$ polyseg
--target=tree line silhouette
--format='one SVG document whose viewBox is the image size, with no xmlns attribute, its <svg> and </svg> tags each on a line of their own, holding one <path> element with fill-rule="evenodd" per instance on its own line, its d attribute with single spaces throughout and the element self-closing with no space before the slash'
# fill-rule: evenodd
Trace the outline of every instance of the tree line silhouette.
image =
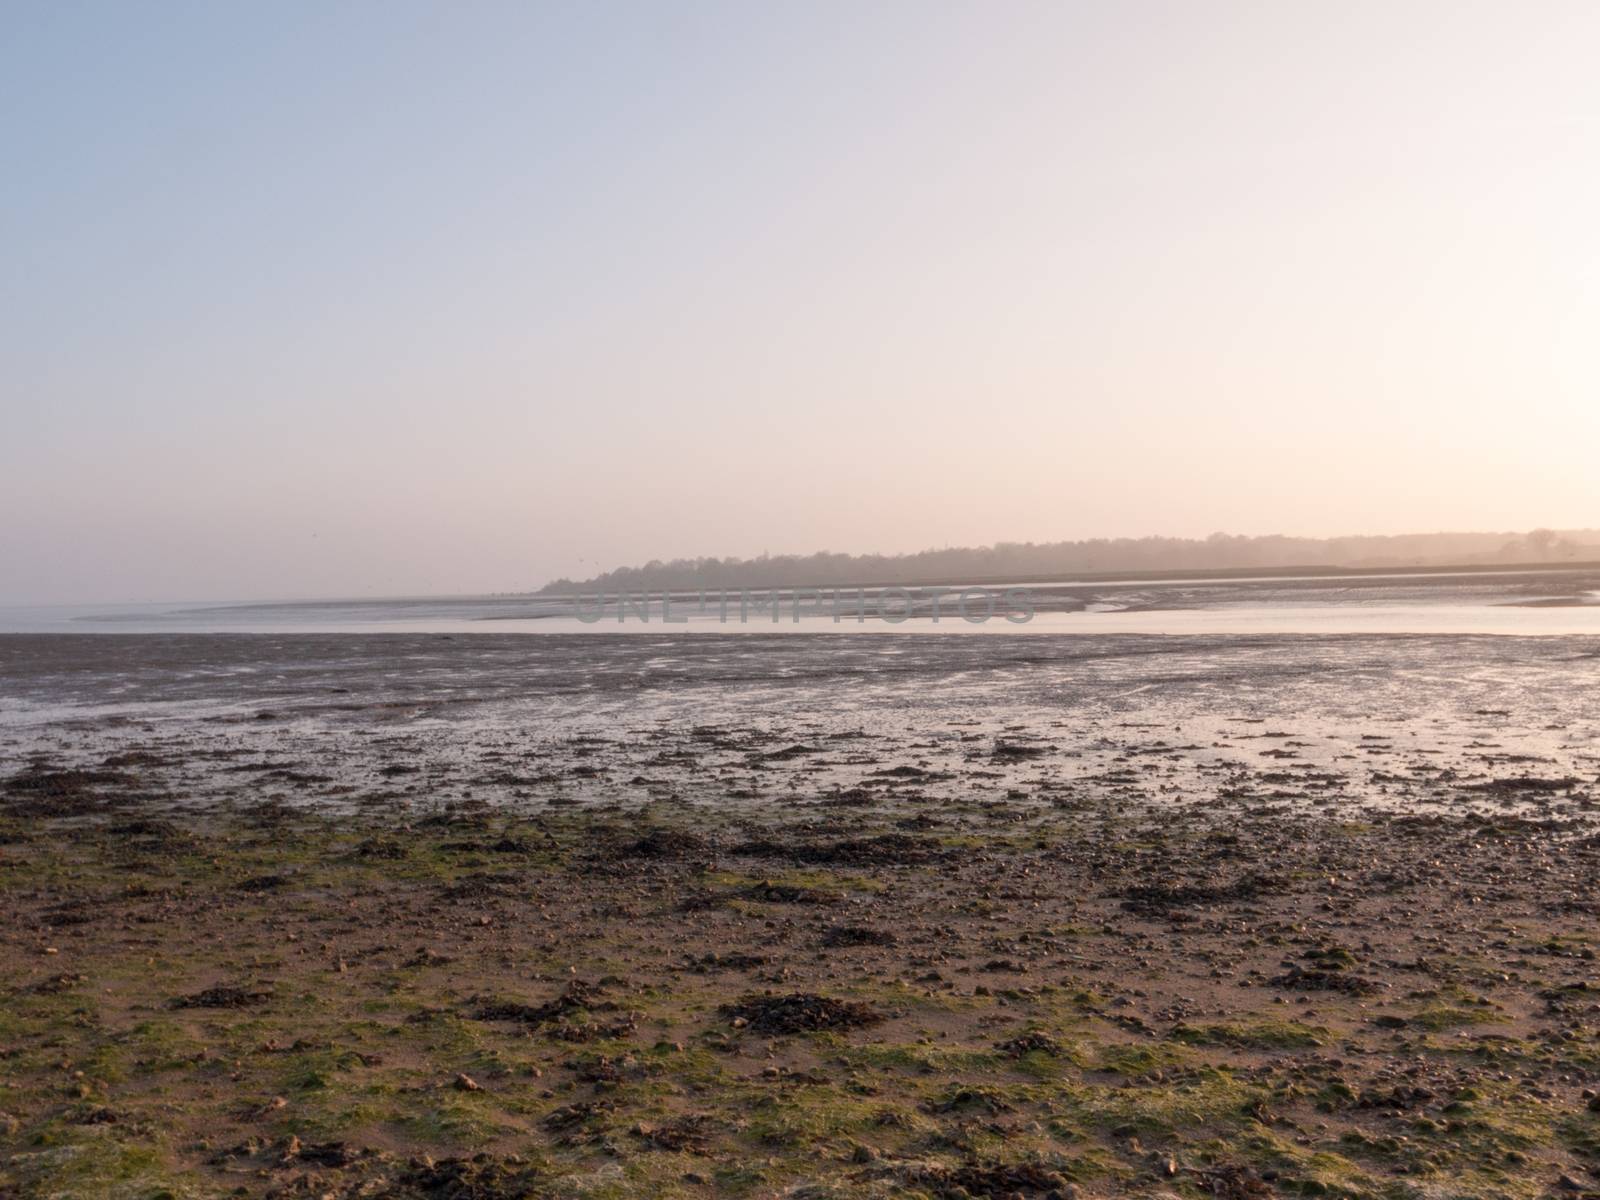
<svg viewBox="0 0 1600 1200">
<path fill-rule="evenodd" d="M 989 546 L 944 548 L 898 555 L 819 552 L 808 555 L 653 560 L 640 566 L 621 567 L 584 580 L 557 579 L 540 589 L 541 593 L 677 590 L 1015 581 L 1124 573 L 1336 567 L 1343 568 L 1390 568 L 1574 562 L 1600 559 L 1600 530 L 1559 532 L 1541 528 L 1525 534 L 1489 533 L 1440 533 L 1319 539 L 1279 535 L 1239 536 L 1218 533 L 1203 539 L 1150 537 L 1051 542 L 1004 542 Z"/>
</svg>

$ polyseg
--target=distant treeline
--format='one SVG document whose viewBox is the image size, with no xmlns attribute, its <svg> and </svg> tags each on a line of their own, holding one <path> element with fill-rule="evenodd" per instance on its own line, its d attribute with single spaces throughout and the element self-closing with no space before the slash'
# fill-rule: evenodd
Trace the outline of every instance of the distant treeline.
<svg viewBox="0 0 1600 1200">
<path fill-rule="evenodd" d="M 584 581 L 557 579 L 540 590 L 544 593 L 643 591 L 850 585 L 1018 581 L 1120 572 L 1268 569 L 1296 567 L 1397 568 L 1600 560 L 1600 530 L 1558 531 L 1543 529 L 1525 533 L 1448 533 L 1320 539 L 1275 535 L 1254 537 L 1214 534 L 1204 539 L 1153 537 L 1034 543 L 1000 543 L 987 547 L 937 549 L 902 555 L 819 553 L 808 555 L 683 559 L 619 568 Z"/>
</svg>

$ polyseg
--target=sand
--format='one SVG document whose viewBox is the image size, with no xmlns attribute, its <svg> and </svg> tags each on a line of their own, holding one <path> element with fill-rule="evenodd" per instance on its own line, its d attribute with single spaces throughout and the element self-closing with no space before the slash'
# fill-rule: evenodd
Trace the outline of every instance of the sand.
<svg viewBox="0 0 1600 1200">
<path fill-rule="evenodd" d="M 8 919 L 0 933 L 0 1193 L 34 1196 L 572 1196 L 1527 1195 L 1600 1193 L 1596 940 L 1596 643 L 1577 639 L 968 639 L 95 637 L 0 639 L 0 883 Z"/>
</svg>

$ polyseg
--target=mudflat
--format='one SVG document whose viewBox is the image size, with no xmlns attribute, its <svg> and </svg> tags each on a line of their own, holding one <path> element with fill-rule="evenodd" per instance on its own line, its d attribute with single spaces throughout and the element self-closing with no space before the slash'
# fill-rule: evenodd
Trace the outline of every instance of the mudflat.
<svg viewBox="0 0 1600 1200">
<path fill-rule="evenodd" d="M 517 637 L 197 636 L 0 638 L 0 1193 L 27 1196 L 539 1197 L 544 1196 L 1523 1196 L 1600 1194 L 1599 897 L 1600 643 L 1576 638 Z"/>
</svg>

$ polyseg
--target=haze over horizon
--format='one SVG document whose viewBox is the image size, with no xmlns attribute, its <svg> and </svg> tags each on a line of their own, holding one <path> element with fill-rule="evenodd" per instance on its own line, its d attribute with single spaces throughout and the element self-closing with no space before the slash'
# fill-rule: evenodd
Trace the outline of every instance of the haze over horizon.
<svg viewBox="0 0 1600 1200">
<path fill-rule="evenodd" d="M 1599 6 L 1413 2 L 1393 5 L 1136 4 L 548 6 L 11 4 L 0 52 L 0 252 L 0 379 L 0 603 L 507 592 L 653 558 L 876 551 L 1120 536 L 1282 532 L 1310 536 L 1599 526 L 1594 448 L 1600 445 L 1600 168 Z"/>
</svg>

